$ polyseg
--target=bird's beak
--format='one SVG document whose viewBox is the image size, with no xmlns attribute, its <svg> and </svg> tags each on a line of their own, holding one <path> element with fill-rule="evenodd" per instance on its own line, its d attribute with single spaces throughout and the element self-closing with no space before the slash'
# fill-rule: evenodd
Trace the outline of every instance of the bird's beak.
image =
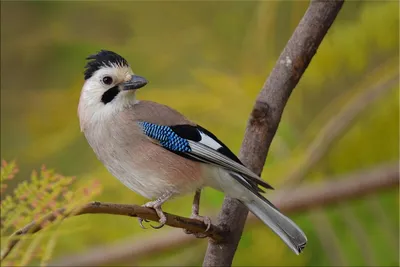
<svg viewBox="0 0 400 267">
<path fill-rule="evenodd" d="M 132 79 L 126 82 L 122 83 L 123 89 L 124 90 L 131 90 L 138 89 L 146 85 L 148 82 L 145 78 L 137 75 L 132 75 Z"/>
</svg>

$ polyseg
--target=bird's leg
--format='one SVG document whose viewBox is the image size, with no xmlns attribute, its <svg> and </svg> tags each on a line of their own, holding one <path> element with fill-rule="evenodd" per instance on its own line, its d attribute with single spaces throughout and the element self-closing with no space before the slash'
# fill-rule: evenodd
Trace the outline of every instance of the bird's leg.
<svg viewBox="0 0 400 267">
<path fill-rule="evenodd" d="M 205 231 L 206 232 L 208 231 L 211 225 L 211 220 L 209 217 L 205 216 L 200 216 L 199 213 L 200 198 L 201 194 L 201 189 L 198 189 L 196 192 L 193 200 L 191 217 L 192 219 L 196 219 L 202 221 L 207 227 Z M 207 235 L 203 233 L 193 233 L 186 229 L 184 229 L 185 233 L 189 234 L 193 234 L 198 238 L 203 238 L 207 237 Z"/>
<path fill-rule="evenodd" d="M 200 216 L 199 213 L 200 198 L 201 194 L 201 189 L 198 189 L 195 194 L 193 201 L 192 207 L 192 211 L 191 218 L 199 220 L 203 222 L 207 227 L 205 231 L 206 232 L 208 231 L 211 225 L 211 220 L 209 217 L 205 216 Z"/>
<path fill-rule="evenodd" d="M 163 227 L 165 224 L 167 220 L 167 219 L 164 213 L 161 208 L 162 204 L 168 200 L 172 195 L 172 193 L 166 193 L 157 199 L 157 200 L 149 202 L 141 206 L 151 208 L 153 208 L 156 212 L 159 218 L 160 218 L 159 221 L 160 225 L 156 226 L 149 225 L 155 229 L 159 229 Z M 148 221 L 141 218 L 138 218 L 140 226 L 143 228 L 145 228 L 143 225 L 143 221 Z"/>
</svg>

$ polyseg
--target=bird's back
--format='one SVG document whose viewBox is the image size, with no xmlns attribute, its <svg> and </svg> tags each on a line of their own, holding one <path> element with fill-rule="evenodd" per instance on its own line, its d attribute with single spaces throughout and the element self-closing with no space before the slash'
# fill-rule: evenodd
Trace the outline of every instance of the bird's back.
<svg viewBox="0 0 400 267">
<path fill-rule="evenodd" d="M 135 120 L 148 122 L 153 123 L 159 125 L 172 125 L 183 124 L 196 125 L 193 123 L 177 111 L 165 105 L 150 101 L 138 101 L 129 109 L 134 112 L 130 115 L 134 116 Z"/>
</svg>

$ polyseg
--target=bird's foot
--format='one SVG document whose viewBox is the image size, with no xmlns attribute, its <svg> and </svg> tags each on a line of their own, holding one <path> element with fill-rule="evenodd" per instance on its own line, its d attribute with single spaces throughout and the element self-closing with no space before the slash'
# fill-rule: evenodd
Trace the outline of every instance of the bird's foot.
<svg viewBox="0 0 400 267">
<path fill-rule="evenodd" d="M 187 229 L 183 229 L 186 234 L 193 234 L 195 237 L 200 238 L 204 238 L 208 236 L 206 233 L 210 229 L 211 225 L 211 219 L 208 217 L 199 215 L 199 209 L 200 201 L 201 189 L 197 189 L 195 194 L 192 207 L 192 211 L 191 216 L 190 218 L 198 220 L 203 222 L 206 226 L 206 230 L 202 233 L 194 233 Z"/>
<path fill-rule="evenodd" d="M 163 227 L 165 224 L 167 220 L 167 219 L 164 213 L 161 208 L 161 201 L 157 200 L 156 201 L 150 202 L 147 203 L 143 205 L 144 207 L 153 208 L 156 212 L 159 218 L 159 224 L 158 226 L 154 226 L 150 224 L 151 227 L 155 229 L 159 229 Z"/>
<path fill-rule="evenodd" d="M 206 230 L 202 233 L 194 233 L 187 229 L 184 229 L 184 232 L 187 234 L 191 234 L 195 236 L 197 238 L 204 238 L 208 237 L 207 232 L 208 232 L 210 228 L 212 223 L 210 218 L 206 216 L 200 216 L 199 214 L 191 213 L 193 214 L 189 217 L 192 219 L 195 219 L 200 221 L 204 223 L 206 226 Z"/>
<path fill-rule="evenodd" d="M 171 194 L 166 194 L 154 201 L 149 202 L 142 205 L 144 207 L 151 208 L 155 210 L 159 218 L 159 223 L 161 223 L 157 226 L 154 226 L 150 224 L 151 227 L 155 229 L 159 229 L 163 227 L 166 224 L 167 220 L 167 219 L 164 213 L 161 208 L 162 204 L 171 197 Z M 138 218 L 141 228 L 146 229 L 143 225 L 143 221 L 148 222 L 150 222 L 146 219 Z"/>
</svg>

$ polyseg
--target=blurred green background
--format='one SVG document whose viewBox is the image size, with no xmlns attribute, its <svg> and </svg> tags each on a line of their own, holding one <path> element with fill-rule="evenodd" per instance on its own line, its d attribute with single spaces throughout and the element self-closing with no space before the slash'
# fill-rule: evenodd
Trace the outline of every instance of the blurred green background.
<svg viewBox="0 0 400 267">
<path fill-rule="evenodd" d="M 38 169 L 43 164 L 65 175 L 74 175 L 80 180 L 96 177 L 100 180 L 104 188 L 97 200 L 124 203 L 145 203 L 145 199 L 130 191 L 110 175 L 96 158 L 80 131 L 76 111 L 83 80 L 85 57 L 101 49 L 112 50 L 124 56 L 130 63 L 134 72 L 147 78 L 150 84 L 138 92 L 139 99 L 150 99 L 173 107 L 213 132 L 237 154 L 239 150 L 249 114 L 260 89 L 282 50 L 308 6 L 308 1 L 203 1 L 100 2 L 1 1 L 1 159 L 16 159 L 20 168 L 19 180 L 25 179 L 33 169 Z M 278 189 L 289 175 L 306 161 L 307 150 L 319 134 L 321 129 L 353 99 L 357 99 L 378 84 L 397 77 L 399 70 L 399 1 L 347 1 L 289 101 L 270 151 L 262 177 Z M 398 265 L 399 208 L 398 188 L 318 210 L 291 216 L 309 236 L 309 244 L 302 256 L 297 257 L 266 227 L 259 223 L 246 227 L 233 264 L 239 266 L 259 265 L 314 266 Z M 329 147 L 318 162 L 303 174 L 305 184 L 399 160 L 399 87 L 397 83 L 364 110 Z M 65 221 L 61 228 L 70 230 L 57 241 L 54 258 L 84 252 L 93 247 L 115 243 L 122 239 L 134 236 L 140 241 L 171 229 L 141 230 L 135 219 L 104 215 L 87 215 Z M 153 265 L 201 265 L 207 242 L 197 239 L 191 245 L 118 264 Z M 201 214 L 216 214 L 223 200 L 221 193 L 209 189 L 203 194 Z M 189 216 L 192 195 L 167 202 L 163 210 L 181 215 Z M 350 228 L 355 223 L 363 239 Z"/>
</svg>

